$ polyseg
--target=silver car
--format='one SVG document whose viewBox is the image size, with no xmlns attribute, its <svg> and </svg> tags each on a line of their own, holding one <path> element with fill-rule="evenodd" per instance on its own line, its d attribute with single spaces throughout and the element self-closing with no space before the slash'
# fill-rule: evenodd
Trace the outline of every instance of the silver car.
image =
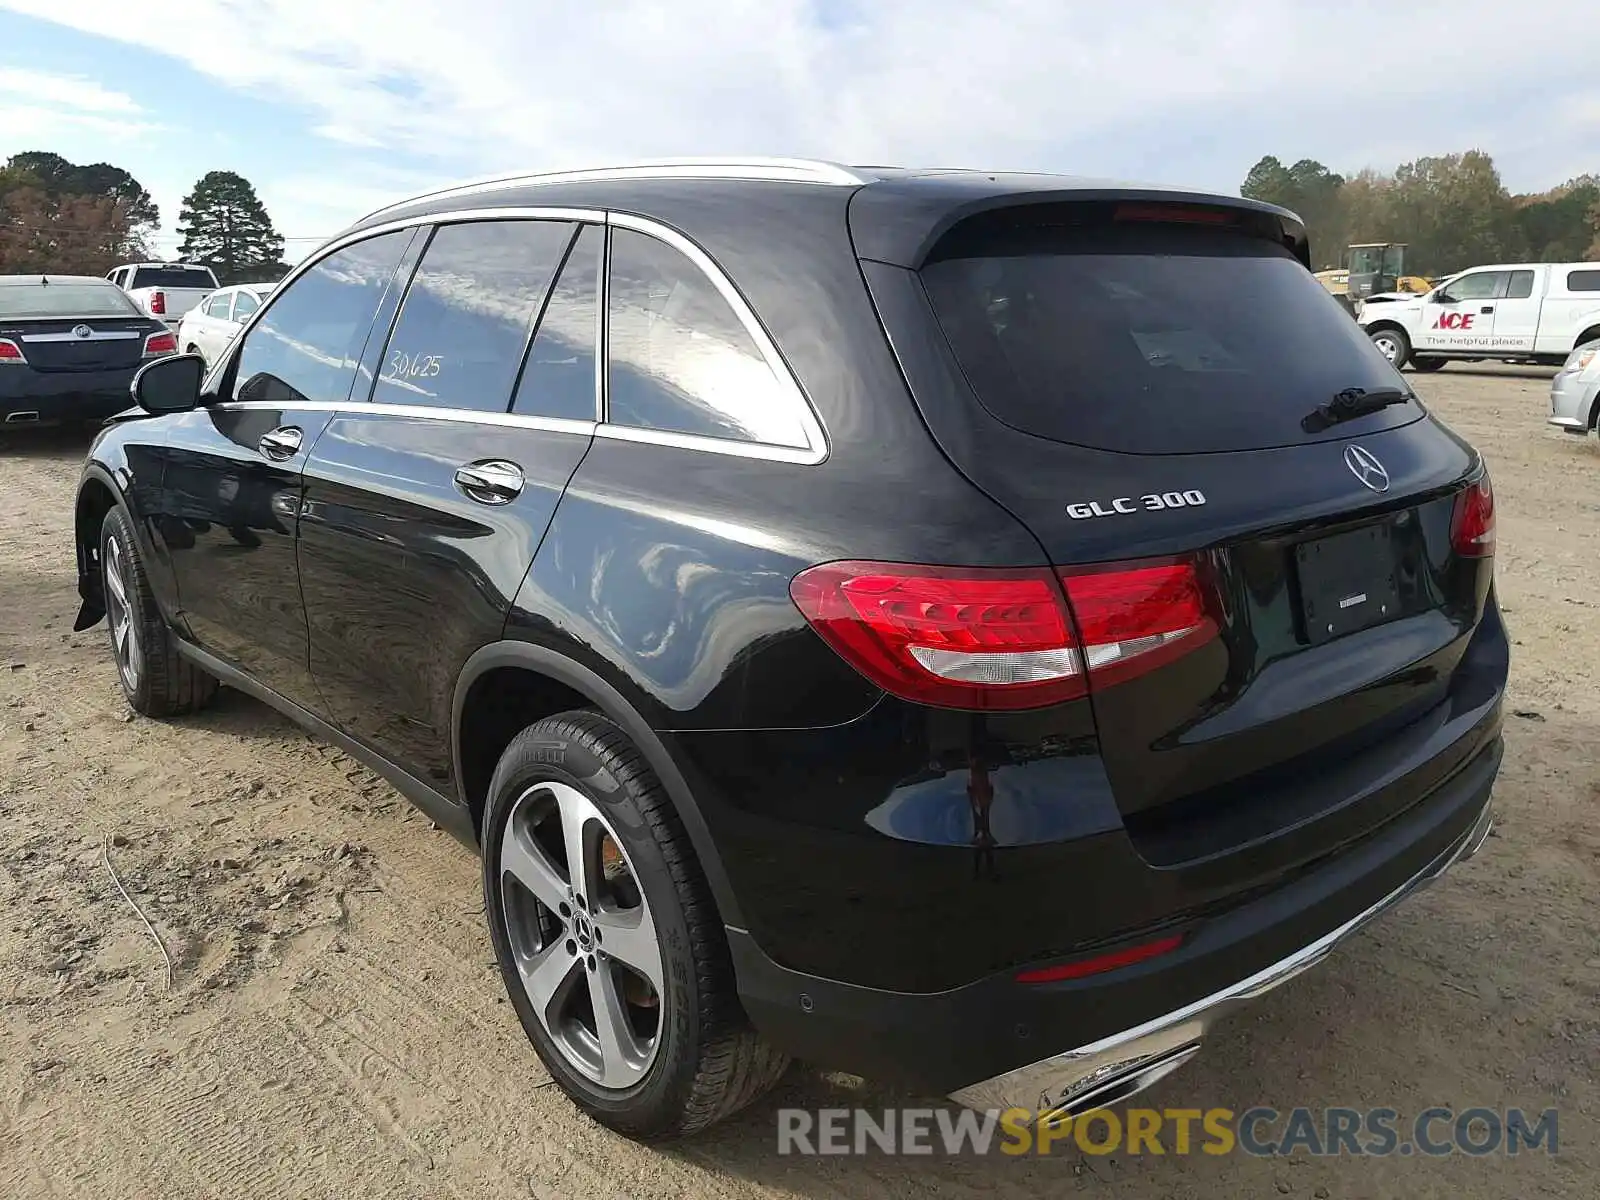
<svg viewBox="0 0 1600 1200">
<path fill-rule="evenodd" d="M 1569 356 L 1552 383 L 1550 424 L 1558 426 L 1566 432 L 1582 436 L 1596 426 L 1597 400 L 1600 396 L 1600 340 L 1579 345 Z"/>
</svg>

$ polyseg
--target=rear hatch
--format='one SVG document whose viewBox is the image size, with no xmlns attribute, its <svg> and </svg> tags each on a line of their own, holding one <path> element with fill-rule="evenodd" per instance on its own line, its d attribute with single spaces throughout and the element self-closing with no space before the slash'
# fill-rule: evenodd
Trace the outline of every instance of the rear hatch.
<svg viewBox="0 0 1600 1200">
<path fill-rule="evenodd" d="M 893 341 L 908 346 L 909 278 L 920 291 L 923 315 L 943 336 L 921 338 L 968 387 L 965 404 L 928 403 L 908 368 L 929 426 L 958 467 L 1031 528 L 1062 575 L 1086 656 L 1103 757 L 1126 825 L 1149 859 L 1170 865 L 1272 838 L 1380 787 L 1408 742 L 1422 747 L 1436 727 L 1490 593 L 1493 506 L 1479 457 L 1427 415 L 1406 384 L 1282 241 L 1260 236 L 1233 211 L 1106 202 L 1003 211 L 957 225 L 912 275 L 865 263 L 876 296 L 899 286 L 903 303 L 880 304 Z"/>
<path fill-rule="evenodd" d="M 129 298 L 109 282 L 67 280 L 41 281 L 8 280 L 0 290 L 0 336 L 17 347 L 30 368 L 42 373 L 132 369 L 140 366 L 147 336 L 163 327 L 140 314 Z"/>
<path fill-rule="evenodd" d="M 42 373 L 136 369 L 141 363 L 146 336 L 153 331 L 150 320 L 143 318 L 86 318 L 81 320 L 41 319 L 27 321 L 9 320 L 0 317 L 0 336 L 18 342 L 29 366 Z"/>
</svg>

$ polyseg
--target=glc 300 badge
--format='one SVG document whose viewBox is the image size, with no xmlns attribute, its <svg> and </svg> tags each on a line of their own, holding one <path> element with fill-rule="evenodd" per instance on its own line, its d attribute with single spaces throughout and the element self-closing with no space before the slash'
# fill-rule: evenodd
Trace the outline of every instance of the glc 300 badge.
<svg viewBox="0 0 1600 1200">
<path fill-rule="evenodd" d="M 1195 489 L 1180 491 L 1171 491 L 1158 494 L 1148 494 L 1136 497 L 1118 497 L 1105 501 L 1097 500 L 1071 503 L 1066 506 L 1067 515 L 1075 520 L 1131 514 L 1144 511 L 1156 511 L 1204 505 L 1206 500 L 1202 492 Z"/>
</svg>

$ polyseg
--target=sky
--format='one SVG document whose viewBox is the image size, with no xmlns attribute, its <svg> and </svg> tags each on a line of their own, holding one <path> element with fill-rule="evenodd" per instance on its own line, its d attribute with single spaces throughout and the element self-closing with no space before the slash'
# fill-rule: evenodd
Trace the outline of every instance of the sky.
<svg viewBox="0 0 1600 1200">
<path fill-rule="evenodd" d="M 374 207 L 458 179 L 681 155 L 789 155 L 848 162 L 1054 171 L 1233 191 L 1260 156 L 1312 157 L 1343 173 L 1471 148 L 1490 152 L 1513 191 L 1540 190 L 1600 167 L 1600 85 L 1594 25 L 1580 0 L 1387 0 L 1148 0 L 1128 5 L 1062 0 L 237 0 L 0 0 L 0 159 L 22 150 L 52 150 L 76 162 L 107 161 L 126 168 L 152 192 L 164 218 L 156 249 L 174 256 L 179 203 L 208 169 L 234 169 L 254 182 L 294 261 Z"/>
</svg>

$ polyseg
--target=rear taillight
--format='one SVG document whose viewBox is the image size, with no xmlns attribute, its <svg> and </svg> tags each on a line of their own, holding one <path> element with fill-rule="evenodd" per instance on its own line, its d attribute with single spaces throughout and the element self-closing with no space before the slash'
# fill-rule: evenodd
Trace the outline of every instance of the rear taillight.
<svg viewBox="0 0 1600 1200">
<path fill-rule="evenodd" d="M 1452 547 L 1457 556 L 1472 557 L 1493 556 L 1495 548 L 1495 508 L 1490 480 L 1486 471 L 1481 477 L 1457 495 L 1452 515 L 1451 536 Z"/>
<path fill-rule="evenodd" d="M 177 353 L 177 336 L 168 330 L 147 335 L 143 353 L 144 357 L 153 357 Z"/>
<path fill-rule="evenodd" d="M 936 706 L 975 710 L 1011 710 L 1041 707 L 1084 695 L 1089 685 L 1108 685 L 1160 664 L 1215 637 L 1216 625 L 1205 613 L 1200 586 L 1192 562 L 1161 562 L 1063 570 L 953 568 L 862 562 L 830 563 L 803 571 L 790 585 L 793 601 L 820 635 L 858 671 L 887 691 L 907 699 Z"/>
<path fill-rule="evenodd" d="M 166 312 L 166 302 L 164 292 L 158 290 L 153 292 L 150 297 L 150 310 L 152 314 L 159 315 L 164 315 Z"/>
<path fill-rule="evenodd" d="M 1149 671 L 1212 640 L 1219 630 L 1208 612 L 1199 577 L 1192 560 L 1171 560 L 1138 564 L 1119 564 L 1061 572 L 1076 621 L 1091 681 L 1100 687 Z"/>
<path fill-rule="evenodd" d="M 9 339 L 0 338 L 0 364 L 9 364 L 26 365 L 26 359 L 18 345 Z"/>
</svg>

